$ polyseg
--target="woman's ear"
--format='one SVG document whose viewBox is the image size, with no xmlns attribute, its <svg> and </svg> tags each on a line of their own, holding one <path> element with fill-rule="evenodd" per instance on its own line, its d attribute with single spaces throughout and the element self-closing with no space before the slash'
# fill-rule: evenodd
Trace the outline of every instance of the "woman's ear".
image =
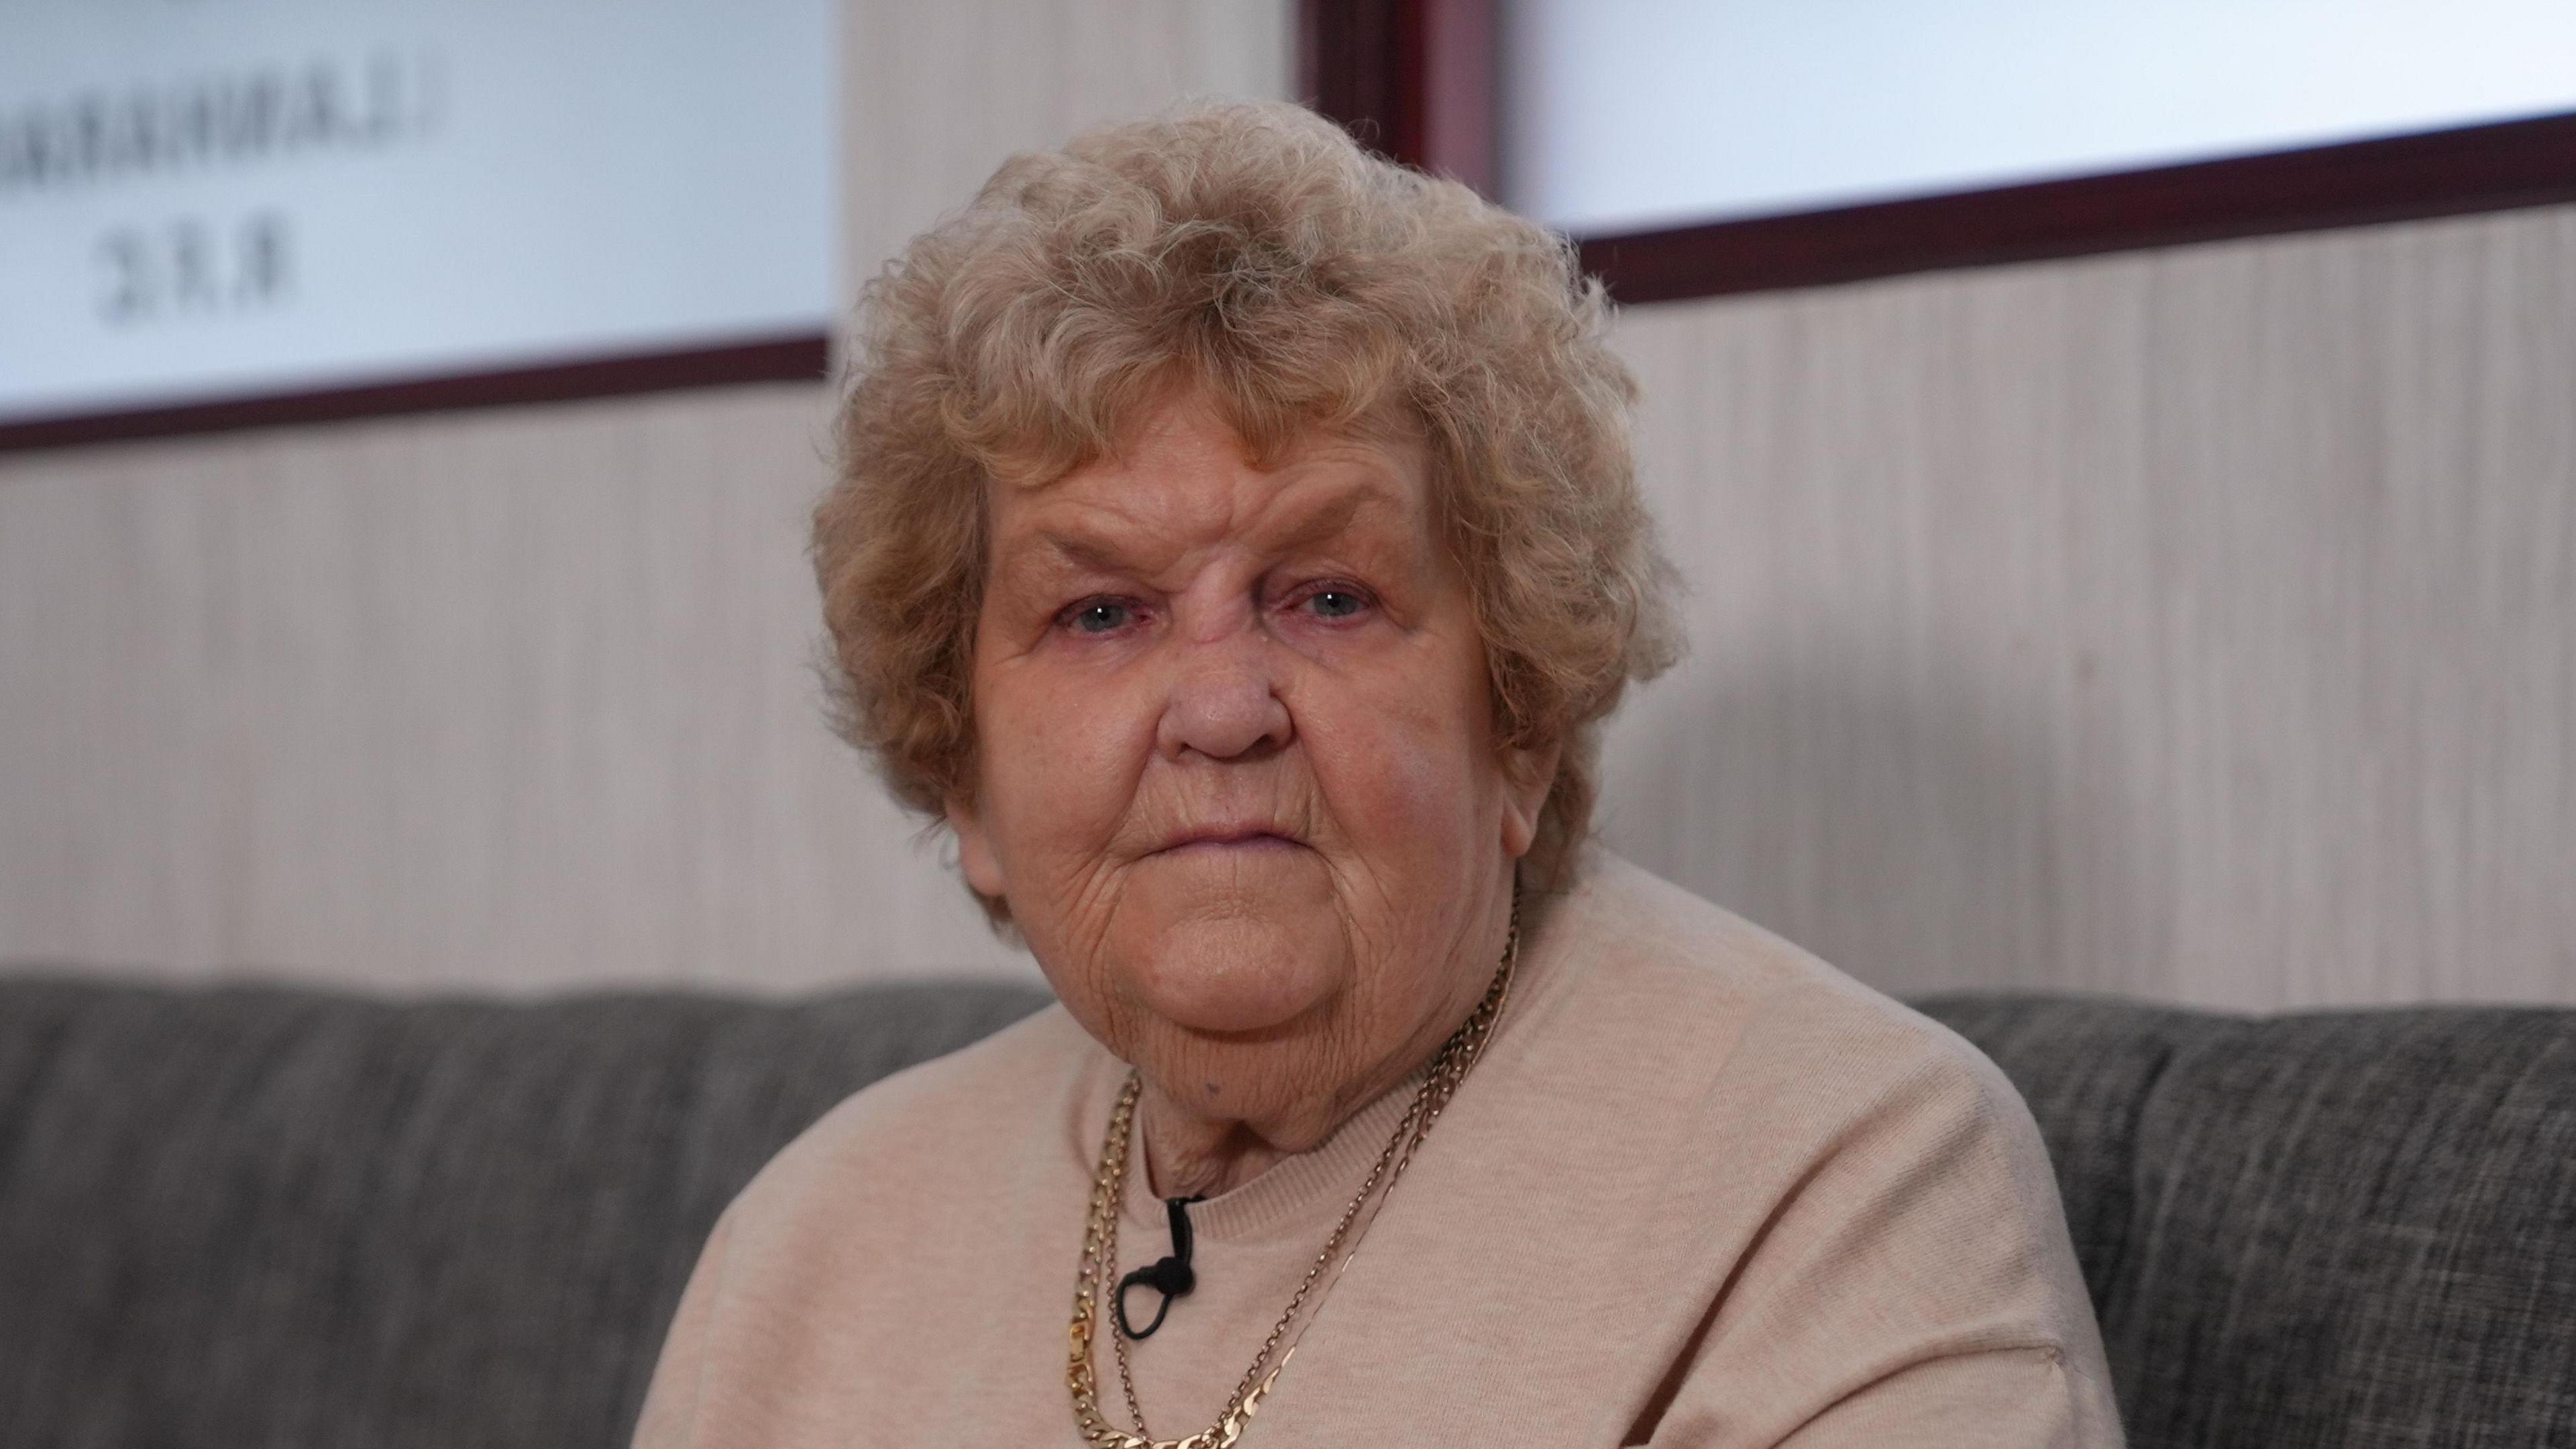
<svg viewBox="0 0 2576 1449">
<path fill-rule="evenodd" d="M 1561 756 L 1561 745 L 1551 744 L 1537 750 L 1506 750 L 1504 759 L 1505 791 L 1502 843 L 1508 855 L 1515 860 L 1525 857 L 1535 841 L 1539 820 L 1554 783 Z"/>
<path fill-rule="evenodd" d="M 976 810 L 970 802 L 952 797 L 945 808 L 946 818 L 959 843 L 959 862 L 969 884 L 981 896 L 998 899 L 1005 896 L 1003 872 Z"/>
</svg>

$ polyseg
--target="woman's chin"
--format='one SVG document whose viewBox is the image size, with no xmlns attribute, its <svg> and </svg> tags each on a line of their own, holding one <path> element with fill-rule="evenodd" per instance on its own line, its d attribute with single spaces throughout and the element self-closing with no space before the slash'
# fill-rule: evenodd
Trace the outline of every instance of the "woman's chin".
<svg viewBox="0 0 2576 1449">
<path fill-rule="evenodd" d="M 1164 932 L 1156 947 L 1134 963 L 1128 989 L 1135 1005 L 1172 1026 L 1201 1035 L 1234 1036 L 1267 1032 L 1289 1025 L 1326 1003 L 1344 983 L 1344 952 L 1303 939 L 1307 932 L 1257 921 L 1231 920 L 1187 925 Z"/>
</svg>

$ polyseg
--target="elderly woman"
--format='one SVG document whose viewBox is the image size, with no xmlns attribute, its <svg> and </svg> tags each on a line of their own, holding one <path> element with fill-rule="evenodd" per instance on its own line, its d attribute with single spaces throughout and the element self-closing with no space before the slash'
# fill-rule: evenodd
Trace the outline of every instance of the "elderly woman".
<svg viewBox="0 0 2576 1449">
<path fill-rule="evenodd" d="M 874 284 L 837 484 L 818 509 L 814 547 L 851 735 L 903 801 L 953 832 L 963 877 L 998 926 L 1025 941 L 1062 1004 L 963 1052 L 885 1080 L 845 1102 L 774 1160 L 722 1217 L 679 1308 L 638 1431 L 642 1446 L 1052 1445 L 2109 1445 L 2119 1440 L 2100 1347 L 2037 1134 L 2008 1084 L 1964 1043 L 1773 936 L 1585 845 L 1599 727 L 1626 685 L 1667 662 L 1663 575 L 1631 476 L 1627 376 L 1603 344 L 1604 305 L 1557 240 L 1454 186 L 1382 163 L 1295 108 L 1227 106 L 1096 131 L 1056 154 L 1018 157 Z"/>
</svg>

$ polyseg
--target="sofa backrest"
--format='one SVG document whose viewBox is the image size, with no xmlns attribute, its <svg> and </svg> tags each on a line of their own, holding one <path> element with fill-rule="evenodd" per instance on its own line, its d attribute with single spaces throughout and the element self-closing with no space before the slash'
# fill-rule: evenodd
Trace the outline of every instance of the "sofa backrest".
<svg viewBox="0 0 2576 1449">
<path fill-rule="evenodd" d="M 773 1152 L 842 1097 L 880 1076 L 972 1041 L 1044 1003 L 1030 988 L 949 986 L 878 989 L 785 1005 L 674 995 L 608 995 L 526 1004 L 386 1001 L 287 989 L 188 990 L 0 979 L 0 1445 L 192 1449 L 609 1448 L 625 1444 L 680 1288 L 718 1212 Z"/>
<path fill-rule="evenodd" d="M 891 1071 L 964 1044 L 1043 1004 L 1035 990 L 997 986 L 884 987 L 789 1003 L 627 993 L 533 1003 L 391 1002 L 303 990 L 162 988 L 0 977 L 0 1443 L 12 1446 L 622 1446 L 680 1288 L 715 1215 L 770 1154 L 842 1096 Z M 2242 1019 L 2100 1000 L 1964 995 L 1921 1003 L 1996 1059 L 2027 1097 L 2048 1141 L 2135 1445 L 2286 1448 L 2576 1443 L 2576 1011 L 2433 1009 Z"/>
<path fill-rule="evenodd" d="M 1918 1003 L 1988 1052 L 2021 1089 L 2048 1140 L 2134 1446 L 2367 1449 L 2377 1446 L 2576 1445 L 2576 1010 L 2419 1008 L 2236 1018 L 2099 1000 L 1967 996 Z"/>
</svg>

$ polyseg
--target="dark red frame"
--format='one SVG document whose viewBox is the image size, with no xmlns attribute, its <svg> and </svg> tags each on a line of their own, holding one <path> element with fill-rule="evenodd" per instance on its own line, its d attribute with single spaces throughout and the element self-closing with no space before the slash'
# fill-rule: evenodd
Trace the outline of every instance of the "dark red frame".
<svg viewBox="0 0 2576 1449">
<path fill-rule="evenodd" d="M 0 423 L 0 452 L 390 415 L 551 402 L 765 381 L 816 381 L 828 376 L 832 350 L 827 336 L 801 334 L 679 350 L 667 350 L 464 374 L 382 382 L 324 390 Z"/>
<path fill-rule="evenodd" d="M 1347 126 L 1361 141 L 1400 161 L 1456 177 L 1490 195 L 1496 190 L 1496 97 L 1498 17 L 1496 0 L 1300 0 L 1299 94 L 1317 111 Z"/>
<path fill-rule="evenodd" d="M 1829 284 L 1884 276 L 2576 202 L 2576 113 L 2403 136 L 1790 214 L 1578 239 L 1584 269 L 1603 278 L 1618 301 L 1640 303 Z M 1498 0 L 1301 0 L 1301 95 L 1393 158 L 1494 190 L 1497 122 Z"/>
</svg>

